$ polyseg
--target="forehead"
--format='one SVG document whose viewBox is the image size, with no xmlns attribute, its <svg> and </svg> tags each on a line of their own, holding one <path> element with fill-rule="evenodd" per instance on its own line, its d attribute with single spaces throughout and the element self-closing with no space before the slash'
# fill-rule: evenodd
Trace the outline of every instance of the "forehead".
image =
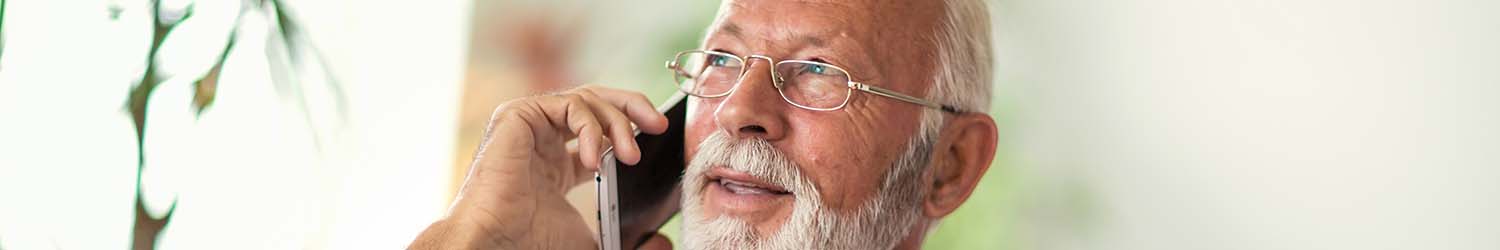
<svg viewBox="0 0 1500 250">
<path fill-rule="evenodd" d="M 826 1 L 750 1 L 728 1 L 722 7 L 721 14 L 716 21 L 709 37 L 727 37 L 742 40 L 759 40 L 776 42 L 780 44 L 793 43 L 801 43 L 820 47 L 836 40 L 865 40 L 874 21 L 872 13 L 864 10 L 870 7 L 854 2 Z"/>
<path fill-rule="evenodd" d="M 876 17 L 883 19 L 891 19 L 897 17 L 896 19 L 907 19 L 906 16 L 927 16 L 942 10 L 945 0 L 726 0 L 721 8 L 728 10 L 753 11 L 768 10 L 799 12 L 803 14 L 816 13 L 824 13 L 840 17 L 847 17 L 853 19 L 872 19 Z"/>
<path fill-rule="evenodd" d="M 875 0 L 727 0 L 721 7 L 721 14 L 716 21 L 716 28 L 730 27 L 726 24 L 736 24 L 742 22 L 768 23 L 802 27 L 807 26 L 826 29 L 841 29 L 858 33 L 876 33 L 882 30 L 900 30 L 904 31 L 931 30 L 941 15 L 944 5 L 942 0 L 895 0 L 889 1 Z"/>
<path fill-rule="evenodd" d="M 898 62 L 902 60 L 919 60 L 926 57 L 923 51 L 931 50 L 930 40 L 941 14 L 942 1 L 932 0 L 892 1 L 799 1 L 767 0 L 730 0 L 721 6 L 720 14 L 710 29 L 707 42 L 714 45 L 735 44 L 751 51 L 732 51 L 741 54 L 764 53 L 769 55 L 795 57 L 819 57 L 826 60 L 840 60 L 849 67 L 885 71 L 889 65 L 909 65 L 922 62 Z M 886 63 L 875 64 L 870 62 L 877 58 Z"/>
</svg>

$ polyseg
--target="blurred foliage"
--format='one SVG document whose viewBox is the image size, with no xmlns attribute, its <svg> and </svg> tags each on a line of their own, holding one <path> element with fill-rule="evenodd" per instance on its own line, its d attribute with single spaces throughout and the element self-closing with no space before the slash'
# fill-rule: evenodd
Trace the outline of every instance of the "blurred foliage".
<svg viewBox="0 0 1500 250">
<path fill-rule="evenodd" d="M 166 79 L 161 79 L 156 63 L 157 54 L 165 40 L 166 36 L 178 25 L 192 17 L 193 9 L 192 4 L 182 10 L 182 16 L 176 20 L 165 20 L 162 5 L 159 0 L 154 0 L 149 3 L 152 23 L 152 40 L 146 60 L 147 67 L 141 78 L 132 89 L 127 100 L 128 110 L 132 115 L 137 141 L 137 169 L 134 204 L 133 209 L 135 220 L 132 232 L 132 249 L 140 250 L 155 249 L 158 237 L 172 217 L 176 210 L 177 201 L 175 197 L 164 215 L 158 218 L 151 215 L 146 207 L 144 195 L 141 181 L 146 163 L 144 142 L 146 137 L 145 133 L 147 102 L 151 92 Z"/>
<path fill-rule="evenodd" d="M 137 169 L 134 205 L 135 222 L 132 232 L 132 250 L 155 249 L 158 237 L 170 221 L 178 203 L 176 197 L 162 217 L 153 216 L 148 212 L 144 199 L 141 177 L 147 162 L 145 155 L 147 116 L 151 94 L 158 86 L 169 80 L 166 73 L 160 71 L 158 54 L 175 28 L 193 18 L 194 8 L 192 3 L 179 10 L 165 10 L 161 0 L 153 0 L 149 2 L 152 19 L 152 41 L 145 59 L 146 68 L 129 93 L 126 110 L 132 115 L 136 135 L 137 157 Z M 302 32 L 298 22 L 291 18 L 280 0 L 244 0 L 227 35 L 227 39 L 214 60 L 214 65 L 207 71 L 193 79 L 194 94 L 190 105 L 195 113 L 200 116 L 211 106 L 216 98 L 220 74 L 228 57 L 234 50 L 243 17 L 250 12 L 273 13 L 276 20 L 274 29 L 280 38 L 280 44 L 286 48 L 285 56 L 267 52 L 267 58 L 273 66 L 270 73 L 280 77 L 272 79 L 279 85 L 295 85 L 301 64 L 315 64 L 326 70 L 326 63 Z M 120 10 L 117 6 L 111 6 L 111 19 L 118 18 Z M 331 87 L 338 85 L 330 74 L 323 74 Z M 299 96 L 295 96 L 301 108 L 307 110 L 306 101 Z M 283 59 L 292 65 L 281 65 L 284 61 L 275 59 Z M 310 59 L 303 54 L 311 55 Z"/>
<path fill-rule="evenodd" d="M 663 62 L 671 60 L 671 56 L 679 51 L 700 48 L 701 38 L 707 35 L 700 29 L 693 32 L 679 32 L 665 35 L 670 37 L 668 41 L 660 46 L 652 48 L 655 55 L 662 55 L 658 58 L 648 58 L 644 61 L 657 63 L 645 63 L 634 65 L 642 72 L 655 72 L 658 74 L 648 74 L 650 77 L 640 90 L 656 103 L 660 103 L 678 91 L 673 78 L 663 66 Z M 701 21 L 707 24 L 711 19 Z"/>
<path fill-rule="evenodd" d="M 1013 196 L 1009 195 L 1012 191 L 1008 189 L 1009 180 L 1002 162 L 997 160 L 991 167 L 969 198 L 958 210 L 943 219 L 936 230 L 925 239 L 924 248 L 931 249 L 1017 249 L 1015 238 L 1008 204 L 1014 204 Z"/>
<path fill-rule="evenodd" d="M 5 45 L 5 31 L 4 27 L 6 0 L 0 0 L 0 58 L 3 58 Z M 0 67 L 4 67 L 1 64 Z"/>
</svg>

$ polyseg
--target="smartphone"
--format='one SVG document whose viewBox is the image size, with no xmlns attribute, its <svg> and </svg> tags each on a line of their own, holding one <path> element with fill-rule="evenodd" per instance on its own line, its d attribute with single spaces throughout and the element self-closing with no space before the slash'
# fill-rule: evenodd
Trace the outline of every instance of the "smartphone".
<svg viewBox="0 0 1500 250">
<path fill-rule="evenodd" d="M 680 184 L 686 164 L 684 160 L 684 121 L 686 113 L 686 95 L 679 91 L 657 109 L 667 117 L 669 124 L 668 129 L 661 135 L 652 135 L 636 132 L 635 139 L 643 153 L 640 162 L 632 167 L 616 161 L 611 148 L 606 151 L 600 169 L 596 174 L 596 188 L 598 196 L 599 241 L 601 250 L 635 249 L 680 210 Z"/>
</svg>

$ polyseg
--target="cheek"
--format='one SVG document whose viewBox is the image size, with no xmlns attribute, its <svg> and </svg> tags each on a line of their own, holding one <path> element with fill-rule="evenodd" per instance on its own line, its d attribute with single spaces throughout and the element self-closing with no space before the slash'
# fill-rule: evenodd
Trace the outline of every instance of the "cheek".
<svg viewBox="0 0 1500 250">
<path fill-rule="evenodd" d="M 873 194 L 887 165 L 880 163 L 889 160 L 878 153 L 879 149 L 870 139 L 880 136 L 863 133 L 864 128 L 848 126 L 843 123 L 826 123 L 804 122 L 793 125 L 800 129 L 793 132 L 788 141 L 792 149 L 787 151 L 802 167 L 801 172 L 817 186 L 825 206 L 841 211 L 851 211 Z M 803 121 L 816 121 L 816 119 L 799 119 Z"/>
<path fill-rule="evenodd" d="M 883 158 L 884 143 L 888 143 L 884 139 L 895 136 L 891 134 L 882 133 L 880 129 L 867 126 L 861 126 L 856 124 L 865 124 L 869 121 L 850 121 L 843 119 L 833 119 L 825 113 L 820 113 L 825 117 L 791 117 L 792 126 L 796 128 L 788 138 L 805 157 L 809 164 L 837 171 L 867 171 L 868 166 L 878 165 Z"/>
<path fill-rule="evenodd" d="M 688 161 L 695 155 L 699 144 L 712 133 L 718 130 L 718 128 L 712 114 L 717 106 L 709 102 L 705 102 L 698 98 L 690 97 L 689 102 L 689 107 L 684 124 L 685 128 L 684 135 L 685 155 Z"/>
<path fill-rule="evenodd" d="M 707 124 L 700 122 L 694 122 L 690 118 L 685 125 L 684 138 L 684 156 L 687 157 L 686 162 L 690 162 L 698 149 L 698 145 L 714 131 L 714 128 L 711 123 Z"/>
</svg>

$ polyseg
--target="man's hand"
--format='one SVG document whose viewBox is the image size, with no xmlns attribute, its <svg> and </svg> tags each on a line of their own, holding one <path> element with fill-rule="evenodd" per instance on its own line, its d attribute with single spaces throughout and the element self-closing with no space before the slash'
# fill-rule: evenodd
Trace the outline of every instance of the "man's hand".
<svg viewBox="0 0 1500 250">
<path fill-rule="evenodd" d="M 447 216 L 427 228 L 408 248 L 417 249 L 597 249 L 597 244 L 583 219 L 563 196 L 569 188 L 590 180 L 593 173 L 600 165 L 603 151 L 610 145 L 619 160 L 630 165 L 640 161 L 640 151 L 634 141 L 633 124 L 645 133 L 658 134 L 667 130 L 667 121 L 644 96 L 638 93 L 592 86 L 587 86 L 556 94 L 517 99 L 501 105 L 493 113 L 490 125 L 462 187 Z M 575 137 L 578 144 L 567 145 Z"/>
</svg>

